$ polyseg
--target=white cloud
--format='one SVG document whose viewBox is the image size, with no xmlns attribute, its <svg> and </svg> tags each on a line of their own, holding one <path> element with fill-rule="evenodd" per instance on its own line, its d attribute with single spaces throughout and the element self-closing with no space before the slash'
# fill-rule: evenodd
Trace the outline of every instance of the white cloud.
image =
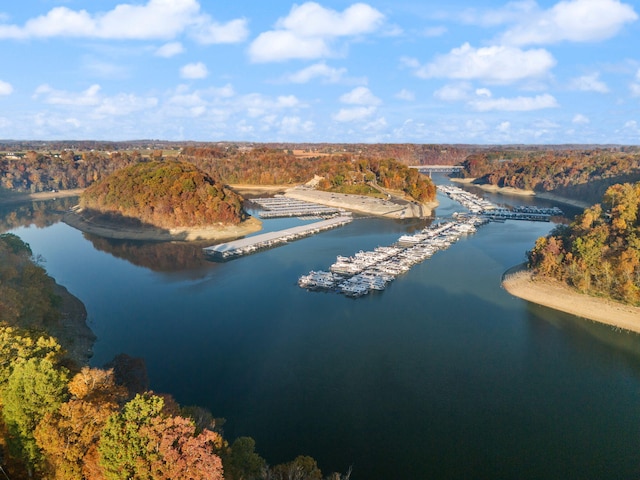
<svg viewBox="0 0 640 480">
<path fill-rule="evenodd" d="M 376 106 L 371 106 L 367 107 L 358 107 L 352 108 L 340 109 L 338 113 L 333 116 L 334 120 L 341 122 L 347 122 L 360 121 L 365 119 L 371 116 L 376 110 Z"/>
<path fill-rule="evenodd" d="M 332 40 L 341 37 L 351 37 L 373 32 L 381 26 L 384 16 L 377 10 L 364 3 L 357 3 L 340 12 L 325 8 L 314 2 L 307 2 L 301 5 L 294 5 L 286 18 L 279 19 L 274 30 L 261 33 L 250 45 L 248 53 L 253 62 L 268 62 L 283 61 L 293 59 L 310 59 L 330 56 L 332 52 Z"/>
<path fill-rule="evenodd" d="M 280 133 L 289 135 L 292 134 L 300 134 L 302 133 L 307 134 L 313 131 L 314 123 L 310 121 L 303 121 L 300 117 L 294 116 L 285 116 L 280 123 Z"/>
<path fill-rule="evenodd" d="M 409 101 L 414 101 L 415 99 L 415 93 L 406 89 L 402 89 L 394 95 L 394 97 L 400 100 Z"/>
<path fill-rule="evenodd" d="M 609 89 L 607 85 L 603 82 L 599 80 L 599 73 L 593 73 L 595 74 L 586 75 L 573 79 L 570 83 L 570 88 L 581 91 L 592 92 L 604 93 L 608 93 Z"/>
<path fill-rule="evenodd" d="M 550 44 L 563 41 L 582 42 L 590 42 L 603 40 L 615 36 L 626 24 L 637 20 L 638 16 L 631 5 L 623 3 L 618 0 L 567 0 L 559 2 L 549 9 L 524 16 L 525 21 L 507 31 L 502 37 L 502 42 L 513 45 Z"/>
<path fill-rule="evenodd" d="M 504 133 L 506 133 L 510 131 L 511 127 L 511 123 L 508 121 L 503 121 L 505 122 L 501 122 L 496 128 L 499 132 Z"/>
<path fill-rule="evenodd" d="M 96 84 L 81 92 L 71 92 L 52 89 L 48 84 L 43 84 L 37 88 L 33 96 L 35 100 L 41 99 L 45 104 L 72 107 L 84 107 L 91 108 L 90 112 L 95 116 L 101 118 L 105 116 L 120 116 L 129 114 L 133 112 L 152 108 L 158 105 L 158 99 L 154 97 L 142 97 L 131 94 L 119 94 L 112 96 L 102 95 L 100 86 Z"/>
<path fill-rule="evenodd" d="M 492 97 L 492 93 L 489 89 L 485 88 L 478 88 L 480 89 L 476 89 L 475 93 L 477 96 L 489 98 Z"/>
<path fill-rule="evenodd" d="M 589 118 L 584 115 L 581 114 L 577 114 L 573 117 L 572 122 L 572 123 L 577 124 L 586 124 L 590 123 L 590 122 Z"/>
<path fill-rule="evenodd" d="M 294 5 L 288 16 L 278 21 L 276 26 L 294 32 L 299 35 L 307 37 L 326 36 L 332 37 L 357 35 L 371 32 L 377 29 L 382 23 L 384 16 L 377 10 L 364 3 L 357 3 L 347 8 L 341 13 L 325 8 L 314 2 L 307 2 L 301 5 Z"/>
<path fill-rule="evenodd" d="M 328 83 L 339 83 L 347 72 L 346 68 L 336 68 L 330 67 L 323 62 L 314 64 L 288 76 L 287 80 L 293 83 L 306 83 L 315 78 L 322 78 Z"/>
<path fill-rule="evenodd" d="M 84 106 L 92 106 L 99 105 L 102 99 L 100 93 L 101 87 L 97 84 L 92 85 L 87 89 L 81 92 L 70 92 L 52 89 L 48 84 L 38 86 L 32 98 L 37 99 L 43 96 L 43 101 L 48 104 L 57 105 Z"/>
<path fill-rule="evenodd" d="M 0 96 L 4 96 L 9 95 L 13 92 L 13 87 L 10 83 L 0 80 Z"/>
<path fill-rule="evenodd" d="M 192 36 L 199 42 L 206 45 L 213 44 L 226 44 L 243 42 L 249 36 L 249 32 L 246 19 L 235 19 L 223 24 L 218 23 L 211 20 L 205 15 L 206 21 L 199 27 L 192 32 Z"/>
<path fill-rule="evenodd" d="M 208 75 L 208 70 L 205 64 L 201 62 L 195 63 L 190 63 L 183 66 L 180 70 L 180 76 L 185 79 L 205 79 Z"/>
<path fill-rule="evenodd" d="M 184 48 L 181 42 L 171 42 L 163 45 L 156 50 L 155 55 L 160 57 L 169 58 L 184 52 Z"/>
<path fill-rule="evenodd" d="M 372 106 L 379 105 L 382 101 L 374 95 L 372 93 L 367 87 L 360 86 L 355 88 L 351 91 L 345 94 L 340 97 L 340 101 L 344 103 L 356 105 L 363 105 Z"/>
<path fill-rule="evenodd" d="M 556 99 L 549 94 L 543 94 L 535 97 L 525 97 L 485 99 L 476 99 L 469 102 L 469 105 L 477 111 L 529 111 L 550 108 L 554 108 L 558 106 Z"/>
<path fill-rule="evenodd" d="M 138 40 L 161 39 L 170 39 L 186 32 L 192 33 L 195 39 L 203 43 L 226 43 L 243 41 L 247 35 L 245 19 L 236 19 L 224 24 L 213 22 L 209 15 L 200 13 L 200 5 L 197 0 L 149 0 L 146 4 L 140 5 L 121 3 L 109 11 L 92 14 L 85 10 L 75 10 L 62 6 L 53 8 L 46 14 L 27 20 L 23 26 L 8 24 L 0 25 L 0 38 L 26 39 L 30 38 L 75 37 L 107 39 L 134 39 Z"/>
<path fill-rule="evenodd" d="M 522 50 L 518 48 L 505 46 L 497 46 L 485 47 L 476 49 L 465 42 L 461 47 L 453 49 L 449 54 L 437 56 L 434 61 L 417 69 L 416 76 L 423 78 L 432 78 L 436 77 L 466 80 L 476 79 L 496 83 L 510 83 L 516 81 L 544 76 L 557 63 L 552 55 L 544 49 Z"/>
<path fill-rule="evenodd" d="M 470 96 L 471 88 L 472 88 L 470 84 L 465 82 L 460 83 L 452 84 L 445 85 L 439 89 L 434 92 L 434 97 L 440 100 L 450 102 L 460 101 L 467 100 Z"/>
<path fill-rule="evenodd" d="M 640 97 L 640 84 L 638 83 L 631 83 L 630 86 L 631 95 L 634 97 Z"/>
</svg>

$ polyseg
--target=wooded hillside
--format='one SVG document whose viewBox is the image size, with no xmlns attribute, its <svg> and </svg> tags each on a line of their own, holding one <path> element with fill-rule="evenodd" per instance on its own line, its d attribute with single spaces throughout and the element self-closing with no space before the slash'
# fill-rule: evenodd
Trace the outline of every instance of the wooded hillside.
<svg viewBox="0 0 640 480">
<path fill-rule="evenodd" d="M 186 162 L 166 161 L 153 161 L 136 164 L 119 170 L 88 188 L 81 197 L 80 204 L 83 208 L 130 217 L 161 228 L 206 226 L 220 223 L 225 224 L 238 224 L 244 217 L 240 196 L 231 191 L 192 164 Z"/>
<path fill-rule="evenodd" d="M 536 274 L 555 278 L 565 282 L 582 292 L 609 297 L 634 305 L 640 305 L 640 182 L 633 184 L 615 184 L 606 191 L 601 203 L 585 210 L 570 226 L 558 226 L 550 236 L 539 238 L 529 255 L 529 264 Z"/>
</svg>

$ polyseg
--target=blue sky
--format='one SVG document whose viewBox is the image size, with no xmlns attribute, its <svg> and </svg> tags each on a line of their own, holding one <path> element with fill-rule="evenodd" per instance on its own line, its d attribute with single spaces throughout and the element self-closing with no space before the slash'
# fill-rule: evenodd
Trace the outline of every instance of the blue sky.
<svg viewBox="0 0 640 480">
<path fill-rule="evenodd" d="M 501 1 L 462 1 L 378 0 L 360 3 L 329 0 L 321 2 L 172 0 L 27 0 L 1 3 L 0 10 L 0 139 L 196 140 L 200 141 L 446 143 L 595 143 L 640 144 L 640 5 L 628 0 Z"/>
</svg>

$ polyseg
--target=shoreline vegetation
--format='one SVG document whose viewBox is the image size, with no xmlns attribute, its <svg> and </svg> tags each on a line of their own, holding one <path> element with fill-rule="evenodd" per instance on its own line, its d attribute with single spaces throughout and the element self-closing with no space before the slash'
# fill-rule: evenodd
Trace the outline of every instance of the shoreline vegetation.
<svg viewBox="0 0 640 480">
<path fill-rule="evenodd" d="M 450 180 L 457 183 L 474 186 L 488 192 L 502 194 L 510 195 L 531 196 L 566 204 L 578 208 L 587 208 L 592 205 L 589 203 L 565 197 L 549 192 L 536 192 L 532 190 L 522 189 L 511 187 L 499 187 L 495 185 L 487 184 L 480 184 L 472 183 L 478 179 L 476 178 L 451 178 Z"/>
<path fill-rule="evenodd" d="M 503 288 L 512 295 L 533 303 L 564 312 L 579 317 L 640 334 L 640 308 L 625 304 L 601 297 L 597 297 L 577 292 L 563 282 L 534 275 L 530 270 L 523 266 L 519 268 L 511 269 L 504 277 L 502 283 Z"/>
</svg>

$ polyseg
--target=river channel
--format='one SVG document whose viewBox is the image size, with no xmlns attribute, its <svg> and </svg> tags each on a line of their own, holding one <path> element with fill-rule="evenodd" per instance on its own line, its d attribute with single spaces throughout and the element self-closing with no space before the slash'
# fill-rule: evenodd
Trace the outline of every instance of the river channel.
<svg viewBox="0 0 640 480">
<path fill-rule="evenodd" d="M 482 479 L 640 479 L 640 337 L 512 298 L 499 284 L 503 271 L 525 260 L 525 251 L 553 228 L 554 223 L 515 221 L 488 224 L 398 278 L 384 291 L 353 299 L 331 293 L 309 292 L 297 287 L 297 278 L 311 270 L 326 270 L 337 257 L 393 243 L 402 235 L 423 227 L 425 222 L 357 218 L 349 225 L 226 263 L 203 262 L 197 248 L 107 241 L 90 237 L 60 222 L 44 226 L 22 226 L 11 230 L 29 243 L 35 254 L 43 256 L 48 273 L 85 303 L 91 328 L 97 336 L 92 364 L 99 367 L 121 352 L 145 359 L 153 391 L 171 393 L 182 405 L 199 405 L 226 419 L 225 437 L 253 436 L 259 453 L 274 465 L 301 454 L 313 456 L 325 473 L 353 468 L 352 480 Z M 439 194 L 438 216 L 446 217 L 463 208 Z M 497 203 L 524 204 L 541 202 L 483 193 Z M 264 221 L 269 229 L 284 228 L 297 220 Z"/>
</svg>

